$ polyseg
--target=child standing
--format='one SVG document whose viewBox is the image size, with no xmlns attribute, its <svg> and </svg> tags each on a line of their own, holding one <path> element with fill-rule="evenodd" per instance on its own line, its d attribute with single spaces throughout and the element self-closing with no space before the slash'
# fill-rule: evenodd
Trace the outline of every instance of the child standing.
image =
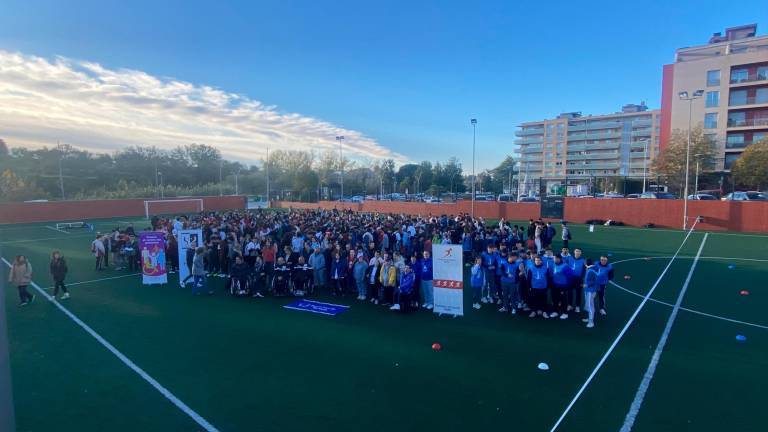
<svg viewBox="0 0 768 432">
<path fill-rule="evenodd" d="M 598 273 L 591 259 L 586 259 L 586 266 L 587 269 L 585 274 L 583 288 L 584 286 L 585 304 L 585 309 L 588 313 L 588 318 L 583 319 L 582 321 L 587 323 L 586 328 L 593 328 L 594 326 L 595 307 L 594 302 L 599 286 L 598 277 Z"/>
<path fill-rule="evenodd" d="M 482 267 L 482 258 L 477 257 L 474 264 L 471 269 L 471 276 L 470 281 L 472 289 L 473 295 L 473 303 L 472 307 L 475 309 L 480 309 L 481 307 L 480 303 L 481 299 L 482 291 L 484 283 L 484 273 Z"/>
</svg>

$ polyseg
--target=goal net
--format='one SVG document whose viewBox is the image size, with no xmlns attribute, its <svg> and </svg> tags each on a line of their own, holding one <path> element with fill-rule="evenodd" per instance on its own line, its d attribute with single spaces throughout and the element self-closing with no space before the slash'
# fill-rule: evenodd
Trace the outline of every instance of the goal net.
<svg viewBox="0 0 768 432">
<path fill-rule="evenodd" d="M 204 211 L 203 199 L 174 199 L 170 200 L 150 200 L 144 201 L 145 212 L 145 216 L 148 220 L 152 215 L 163 215 L 189 213 L 198 213 Z"/>
</svg>

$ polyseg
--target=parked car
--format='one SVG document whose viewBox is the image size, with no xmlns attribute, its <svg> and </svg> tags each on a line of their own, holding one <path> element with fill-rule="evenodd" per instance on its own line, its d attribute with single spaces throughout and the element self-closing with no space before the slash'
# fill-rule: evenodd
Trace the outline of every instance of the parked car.
<svg viewBox="0 0 768 432">
<path fill-rule="evenodd" d="M 426 203 L 441 203 L 442 201 L 441 199 L 434 197 L 430 196 L 426 196 L 421 200 Z"/>
<path fill-rule="evenodd" d="M 357 195 L 358 196 L 353 196 L 351 199 L 352 202 L 356 202 L 359 203 L 364 201 L 365 199 L 365 197 Z"/>
<path fill-rule="evenodd" d="M 714 196 L 717 200 L 721 199 L 723 195 L 721 190 L 717 189 L 714 189 L 710 190 L 698 190 L 697 194 L 705 194 Z"/>
<path fill-rule="evenodd" d="M 693 194 L 688 196 L 689 201 L 690 200 L 717 200 L 717 198 L 713 195 L 701 193 L 697 194 Z"/>
<path fill-rule="evenodd" d="M 509 194 L 502 194 L 498 196 L 497 201 L 504 202 L 511 202 L 515 201 L 515 199 L 513 195 Z"/>
<path fill-rule="evenodd" d="M 597 198 L 611 199 L 620 198 L 624 198 L 624 195 L 618 193 L 608 192 L 610 193 L 601 194 L 597 194 Z"/>
<path fill-rule="evenodd" d="M 641 194 L 639 198 L 642 199 L 674 199 L 677 198 L 673 195 L 669 193 L 663 192 L 646 192 Z"/>
<path fill-rule="evenodd" d="M 624 197 L 627 199 L 636 199 L 640 198 L 640 194 L 634 193 L 633 194 L 629 194 Z"/>
<path fill-rule="evenodd" d="M 519 202 L 524 203 L 534 203 L 538 202 L 538 198 L 534 197 L 530 197 L 524 196 L 526 197 L 520 197 Z"/>
<path fill-rule="evenodd" d="M 739 191 L 737 192 L 733 192 L 726 195 L 721 199 L 724 201 L 767 201 L 768 197 L 765 193 L 757 191 Z"/>
</svg>

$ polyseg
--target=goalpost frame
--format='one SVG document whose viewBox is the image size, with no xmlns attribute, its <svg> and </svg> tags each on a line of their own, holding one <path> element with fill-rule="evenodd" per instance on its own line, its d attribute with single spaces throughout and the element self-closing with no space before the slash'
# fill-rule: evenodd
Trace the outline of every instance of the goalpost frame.
<svg viewBox="0 0 768 432">
<path fill-rule="evenodd" d="M 204 200 L 200 198 L 192 198 L 188 199 L 183 199 L 161 200 L 144 200 L 145 215 L 146 219 L 150 219 L 150 215 L 149 208 L 151 203 L 162 203 L 185 202 L 198 202 L 199 212 L 204 211 Z"/>
</svg>

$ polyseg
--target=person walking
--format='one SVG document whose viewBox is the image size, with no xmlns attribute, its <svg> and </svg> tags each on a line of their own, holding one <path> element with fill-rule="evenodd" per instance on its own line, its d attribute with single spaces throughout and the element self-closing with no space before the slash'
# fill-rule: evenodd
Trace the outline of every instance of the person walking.
<svg viewBox="0 0 768 432">
<path fill-rule="evenodd" d="M 103 270 L 103 264 L 105 253 L 105 247 L 102 241 L 100 232 L 96 236 L 91 245 L 91 251 L 94 255 L 95 259 L 95 270 L 99 271 Z"/>
<path fill-rule="evenodd" d="M 60 299 L 68 299 L 70 295 L 64 283 L 64 282 L 68 269 L 66 261 L 58 250 L 55 250 L 52 254 L 50 265 L 50 273 L 54 282 L 54 287 L 53 298 L 57 298 L 60 288 L 63 293 Z"/>
<path fill-rule="evenodd" d="M 18 255 L 15 258 L 11 266 L 8 279 L 11 284 L 16 285 L 19 295 L 20 301 L 19 306 L 25 306 L 33 302 L 35 298 L 35 295 L 29 293 L 27 289 L 32 280 L 32 266 L 24 255 Z"/>
<path fill-rule="evenodd" d="M 568 223 L 564 221 L 562 222 L 561 233 L 561 238 L 563 243 L 562 246 L 564 248 L 568 248 L 569 242 L 572 238 L 571 234 L 570 229 L 567 224 Z"/>
<path fill-rule="evenodd" d="M 206 279 L 205 260 L 205 248 L 201 246 L 196 249 L 192 268 L 193 282 L 192 295 L 200 295 L 206 288 L 207 283 Z M 214 292 L 209 291 L 209 295 Z"/>
<path fill-rule="evenodd" d="M 588 314 L 587 318 L 581 320 L 586 323 L 587 328 L 594 328 L 595 306 L 595 297 L 597 294 L 599 287 L 599 275 L 591 259 L 587 259 L 585 263 L 586 268 L 583 287 L 584 289 L 585 303 L 584 307 Z"/>
</svg>

